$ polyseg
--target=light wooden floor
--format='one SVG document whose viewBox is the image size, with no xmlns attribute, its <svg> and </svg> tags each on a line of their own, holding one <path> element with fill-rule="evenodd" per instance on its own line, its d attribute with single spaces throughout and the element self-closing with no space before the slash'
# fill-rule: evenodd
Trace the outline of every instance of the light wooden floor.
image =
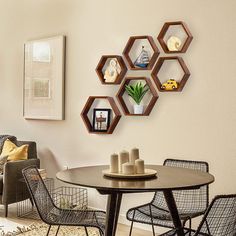
<svg viewBox="0 0 236 236">
<path fill-rule="evenodd" d="M 9 214 L 8 218 L 5 218 L 4 215 L 4 211 L 3 206 L 0 206 L 0 226 L 3 226 L 1 227 L 5 232 L 14 230 L 18 227 L 16 226 L 26 226 L 31 224 L 35 222 L 40 222 L 38 221 L 37 221 L 29 219 L 18 218 L 16 215 L 16 207 L 14 204 L 9 207 Z M 116 236 L 128 236 L 129 234 L 129 226 L 123 225 L 124 224 L 119 224 L 118 227 Z M 153 234 L 150 232 L 134 228 L 133 231 L 132 236 L 150 236 Z"/>
</svg>

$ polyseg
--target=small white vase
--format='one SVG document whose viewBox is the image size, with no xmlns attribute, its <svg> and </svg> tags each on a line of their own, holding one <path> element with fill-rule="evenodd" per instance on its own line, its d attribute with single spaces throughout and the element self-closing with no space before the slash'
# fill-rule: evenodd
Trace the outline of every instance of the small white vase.
<svg viewBox="0 0 236 236">
<path fill-rule="evenodd" d="M 144 106 L 141 104 L 137 105 L 139 104 L 134 104 L 134 114 L 143 114 L 143 110 Z"/>
</svg>

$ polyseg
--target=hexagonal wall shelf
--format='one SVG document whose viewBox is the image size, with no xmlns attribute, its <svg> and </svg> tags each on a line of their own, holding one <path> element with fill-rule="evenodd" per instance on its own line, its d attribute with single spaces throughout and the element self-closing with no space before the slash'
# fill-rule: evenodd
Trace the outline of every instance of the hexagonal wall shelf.
<svg viewBox="0 0 236 236">
<path fill-rule="evenodd" d="M 111 97 L 105 96 L 90 96 L 87 101 L 81 113 L 81 116 L 87 129 L 89 133 L 100 134 L 112 134 L 118 123 L 121 117 L 121 113 L 119 109 L 116 104 L 115 100 Z M 88 117 L 88 112 L 90 111 L 91 107 L 96 99 L 104 99 L 108 101 L 114 114 L 114 116 L 109 127 L 107 132 L 100 132 L 94 131 L 91 123 L 89 118 Z"/>
<path fill-rule="evenodd" d="M 124 81 L 119 90 L 116 96 L 120 104 L 125 115 L 130 116 L 148 116 L 151 112 L 158 98 L 158 96 L 157 92 L 153 86 L 150 80 L 150 79 L 143 77 L 126 77 Z M 128 85 L 131 81 L 135 81 L 135 80 L 139 81 L 141 80 L 145 81 L 148 86 L 150 90 L 151 96 L 152 96 L 148 104 L 145 109 L 143 114 L 135 114 L 131 113 L 127 106 L 126 102 L 123 97 L 126 91 L 125 89 L 125 85 Z"/>
<path fill-rule="evenodd" d="M 171 57 L 160 57 L 153 70 L 151 75 L 159 91 L 164 92 L 181 92 L 186 83 L 190 75 L 190 73 L 184 61 L 181 57 L 175 56 Z M 162 88 L 162 81 L 159 75 L 158 74 L 160 71 L 162 67 L 164 62 L 169 60 L 173 60 L 177 62 L 180 66 L 183 72 L 183 75 L 178 82 L 178 88 L 173 90 L 166 90 Z"/>
<path fill-rule="evenodd" d="M 126 73 L 127 72 L 127 68 L 124 61 L 122 57 L 118 55 L 103 55 L 100 60 L 97 66 L 96 71 L 97 74 L 102 84 L 120 84 Z M 107 67 L 108 66 L 111 59 L 116 59 L 120 67 L 120 72 L 116 78 L 115 78 L 114 82 L 106 82 L 106 80 L 104 78 L 104 74 Z"/>
<path fill-rule="evenodd" d="M 152 37 L 150 36 L 131 36 L 128 41 L 123 51 L 123 54 L 125 58 L 128 63 L 130 69 L 133 70 L 151 70 L 155 63 L 157 58 L 160 53 Z M 136 41 L 138 41 L 139 40 L 147 40 L 148 45 L 149 45 L 151 50 L 153 51 L 150 57 L 149 61 L 148 66 L 144 68 L 137 67 L 133 64 L 136 63 L 132 59 L 130 54 L 131 54 L 133 47 Z"/>
<path fill-rule="evenodd" d="M 187 26 L 184 22 L 180 21 L 175 21 L 177 22 L 166 22 L 163 26 L 157 38 L 163 49 L 165 53 L 185 53 L 187 50 L 193 38 L 193 37 Z M 186 35 L 186 38 L 182 44 L 182 45 L 179 50 L 174 51 L 170 51 L 167 46 L 165 39 L 166 34 L 167 34 L 171 27 L 173 27 L 174 26 L 179 26 L 182 28 Z"/>
</svg>

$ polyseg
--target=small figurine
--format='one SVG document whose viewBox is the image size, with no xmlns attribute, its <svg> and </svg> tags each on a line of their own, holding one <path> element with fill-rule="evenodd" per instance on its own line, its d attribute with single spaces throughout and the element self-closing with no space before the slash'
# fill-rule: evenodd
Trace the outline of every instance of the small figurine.
<svg viewBox="0 0 236 236">
<path fill-rule="evenodd" d="M 182 43 L 180 39 L 179 38 L 175 36 L 171 36 L 167 41 L 167 46 L 169 51 L 179 51 Z"/>
<path fill-rule="evenodd" d="M 144 68 L 148 68 L 147 67 L 149 63 L 149 58 L 148 53 L 145 49 L 144 51 L 144 46 L 142 46 L 142 49 L 140 54 L 135 61 L 134 64 L 137 67 Z"/>
<path fill-rule="evenodd" d="M 178 82 L 173 79 L 170 79 L 168 80 L 164 83 L 162 84 L 161 89 L 168 91 L 172 91 L 177 89 L 178 87 Z"/>
<path fill-rule="evenodd" d="M 121 68 L 116 58 L 112 58 L 114 59 L 111 59 L 108 66 L 105 71 L 104 76 L 105 82 L 109 83 L 110 81 L 110 83 L 114 82 L 120 73 L 121 72 Z"/>
</svg>

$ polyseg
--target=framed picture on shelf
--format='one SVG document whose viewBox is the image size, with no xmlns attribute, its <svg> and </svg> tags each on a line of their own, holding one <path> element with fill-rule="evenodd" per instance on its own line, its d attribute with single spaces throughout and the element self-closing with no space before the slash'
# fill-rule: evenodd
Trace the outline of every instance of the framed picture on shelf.
<svg viewBox="0 0 236 236">
<path fill-rule="evenodd" d="M 97 109 L 93 109 L 93 131 L 100 132 L 107 132 L 109 128 L 110 124 L 111 116 L 111 109 L 107 109 L 95 108 Z"/>
</svg>

